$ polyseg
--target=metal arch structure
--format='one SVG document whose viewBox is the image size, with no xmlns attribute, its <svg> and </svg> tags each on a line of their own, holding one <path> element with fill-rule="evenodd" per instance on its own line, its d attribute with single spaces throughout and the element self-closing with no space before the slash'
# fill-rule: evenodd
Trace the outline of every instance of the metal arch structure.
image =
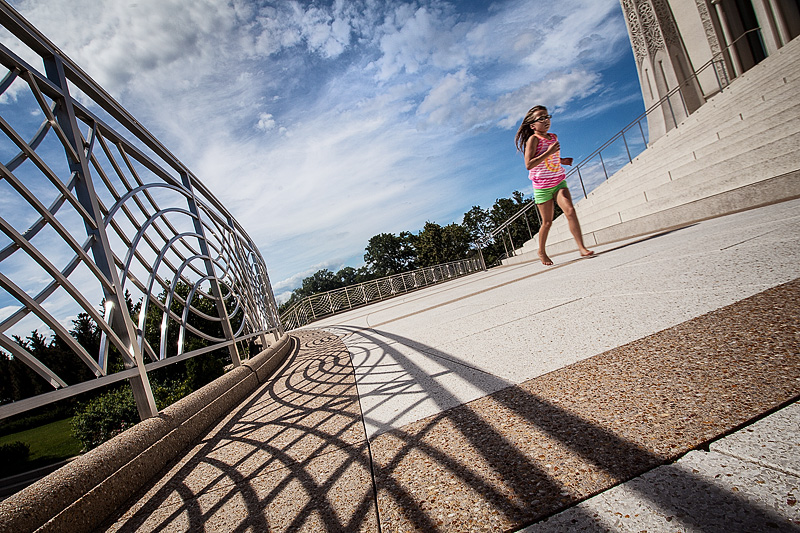
<svg viewBox="0 0 800 533">
<path fill-rule="evenodd" d="M 283 332 L 264 259 L 243 228 L 205 186 L 143 126 L 51 42 L 4 1 L 0 0 L 0 22 L 5 30 L 0 47 L 0 276 L 0 348 L 29 367 L 54 390 L 0 406 L 0 419 L 128 378 L 142 420 L 158 413 L 146 372 L 214 350 L 225 349 L 233 366 L 241 365 L 240 346 L 258 340 L 266 347 L 268 333 L 278 339 Z M 71 384 L 14 338 L 41 327 L 49 328 L 71 351 L 75 359 L 68 364 L 87 366 L 95 378 Z M 99 354 L 89 353 L 66 328 L 80 314 L 89 315 L 101 333 Z M 125 369 L 113 373 L 108 364 L 112 346 L 121 356 Z M 204 331 L 198 324 L 211 325 L 221 336 Z M 138 303 L 138 317 L 132 316 L 131 303 Z M 39 69 L 28 63 L 41 60 Z"/>
</svg>

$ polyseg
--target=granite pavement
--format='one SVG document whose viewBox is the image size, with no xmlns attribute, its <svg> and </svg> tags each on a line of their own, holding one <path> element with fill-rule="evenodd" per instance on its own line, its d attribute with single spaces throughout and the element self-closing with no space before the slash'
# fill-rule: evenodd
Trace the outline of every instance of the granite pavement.
<svg viewBox="0 0 800 533">
<path fill-rule="evenodd" d="M 493 269 L 320 321 L 294 333 L 295 350 L 273 380 L 258 390 L 148 486 L 105 526 L 110 531 L 777 531 L 798 531 L 798 400 L 800 388 L 800 201 L 790 201 L 596 248 L 595 259 L 554 256 L 554 267 L 531 263 Z"/>
</svg>

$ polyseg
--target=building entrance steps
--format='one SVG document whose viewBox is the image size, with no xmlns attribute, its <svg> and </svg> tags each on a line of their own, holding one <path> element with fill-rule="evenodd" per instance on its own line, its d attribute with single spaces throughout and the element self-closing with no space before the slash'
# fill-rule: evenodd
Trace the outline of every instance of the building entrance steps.
<svg viewBox="0 0 800 533">
<path fill-rule="evenodd" d="M 586 243 L 589 247 L 647 233 L 663 227 L 689 223 L 753 207 L 800 196 L 800 150 L 797 143 L 800 135 L 800 40 L 794 40 L 732 82 L 722 93 L 717 94 L 676 127 L 653 142 L 646 150 L 604 181 L 602 169 L 595 172 L 583 171 L 583 179 L 590 181 L 588 198 L 583 198 L 577 178 L 570 178 L 570 186 Z M 547 250 L 550 255 L 577 249 L 564 218 L 554 220 L 548 237 Z M 538 235 L 515 250 L 515 256 L 503 260 L 505 265 L 538 260 Z M 760 189 L 759 194 L 751 194 L 753 186 Z"/>
<path fill-rule="evenodd" d="M 597 258 L 573 260 L 560 255 L 550 269 L 534 263 L 497 268 L 326 319 L 293 333 L 299 346 L 273 379 L 231 413 L 106 525 L 112 531 L 198 530 L 311 531 L 425 531 L 572 531 L 580 523 L 589 531 L 728 531 L 739 523 L 746 529 L 788 531 L 800 529 L 793 463 L 781 462 L 797 445 L 796 401 L 800 395 L 800 203 L 797 199 L 599 248 Z M 733 506 L 735 515 L 695 512 L 685 501 Z M 657 483 L 659 476 L 667 479 L 673 493 Z"/>
</svg>

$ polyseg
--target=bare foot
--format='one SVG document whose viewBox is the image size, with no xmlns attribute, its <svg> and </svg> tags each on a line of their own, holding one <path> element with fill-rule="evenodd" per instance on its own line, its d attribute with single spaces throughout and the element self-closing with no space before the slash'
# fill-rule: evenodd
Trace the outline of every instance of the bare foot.
<svg viewBox="0 0 800 533">
<path fill-rule="evenodd" d="M 594 251 L 586 249 L 585 249 L 580 252 L 581 257 L 590 257 L 594 255 L 595 253 Z"/>
<path fill-rule="evenodd" d="M 553 265 L 552 261 L 546 253 L 540 252 L 538 254 L 543 265 L 550 266 L 548 265 Z"/>
</svg>

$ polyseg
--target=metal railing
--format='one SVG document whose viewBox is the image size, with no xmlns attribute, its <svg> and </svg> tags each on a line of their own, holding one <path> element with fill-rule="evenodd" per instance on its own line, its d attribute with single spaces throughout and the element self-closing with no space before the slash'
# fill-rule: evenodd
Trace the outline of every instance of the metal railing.
<svg viewBox="0 0 800 533">
<path fill-rule="evenodd" d="M 14 38 L 0 45 L 0 78 L 0 311 L 0 347 L 7 361 L 21 361 L 53 390 L 0 405 L 0 419 L 128 378 L 142 419 L 158 413 L 146 372 L 221 348 L 234 366 L 240 365 L 240 348 L 258 338 L 266 347 L 268 333 L 278 337 L 283 333 L 264 260 L 244 229 L 194 175 L 130 114 L 44 36 L 4 2 L 0 0 L 0 23 Z M 41 327 L 51 330 L 72 356 L 66 368 L 85 365 L 93 379 L 75 382 L 58 373 L 52 361 L 41 360 L 18 339 Z M 101 333 L 99 353 L 92 353 L 67 330 L 70 319 L 87 315 Z M 108 364 L 114 348 L 122 359 L 124 368 L 114 373 Z M 33 67 L 24 58 L 41 60 L 42 68 Z"/>
<path fill-rule="evenodd" d="M 385 277 L 317 294 L 304 298 L 293 305 L 281 315 L 281 322 L 286 330 L 296 329 L 324 317 L 329 316 L 368 304 L 384 300 L 422 288 L 447 281 L 473 273 L 484 270 L 480 257 L 474 257 Z"/>
<path fill-rule="evenodd" d="M 731 49 L 741 40 L 746 38 L 754 32 L 760 34 L 760 28 L 754 28 L 744 33 L 731 43 L 723 50 L 713 55 L 711 59 L 699 68 L 687 79 L 668 93 L 571 169 L 566 175 L 567 182 L 578 180 L 585 199 L 588 194 L 617 171 L 627 164 L 632 163 L 633 159 L 647 148 L 647 142 L 645 131 L 647 125 L 641 123 L 656 111 L 663 112 L 665 105 L 673 122 L 670 129 L 678 126 L 680 122 L 676 116 L 673 100 L 679 96 L 684 118 L 690 115 L 683 92 L 709 68 L 713 68 L 718 90 L 712 94 L 720 93 L 731 84 L 727 74 L 731 59 L 736 54 L 731 54 Z M 501 235 L 504 243 L 507 235 L 511 246 L 506 246 L 507 256 L 513 256 L 515 248 L 511 233 L 510 226 L 523 216 L 533 239 L 527 216 L 528 211 L 534 208 L 534 202 L 525 205 L 515 214 L 489 232 L 478 246 L 484 246 Z M 625 136 L 632 130 L 638 130 L 642 142 Z M 584 179 L 586 173 L 590 175 L 588 180 Z M 609 158 L 608 152 L 615 151 Z M 534 210 L 539 218 L 538 210 Z M 621 139 L 622 147 L 618 144 Z M 607 154 L 604 159 L 603 153 Z"/>
</svg>

